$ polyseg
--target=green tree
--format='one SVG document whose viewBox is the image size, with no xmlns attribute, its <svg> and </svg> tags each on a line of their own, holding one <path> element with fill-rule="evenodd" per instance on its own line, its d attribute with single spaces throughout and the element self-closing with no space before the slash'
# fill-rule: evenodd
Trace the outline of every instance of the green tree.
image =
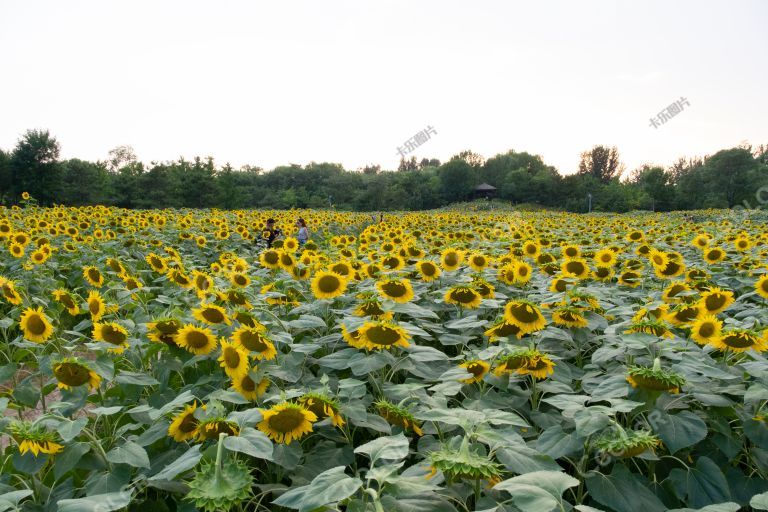
<svg viewBox="0 0 768 512">
<path fill-rule="evenodd" d="M 662 167 L 646 165 L 634 171 L 630 180 L 628 186 L 635 185 L 645 198 L 638 207 L 652 210 L 667 211 L 674 209 L 675 192 L 671 182 L 671 176 Z"/>
<path fill-rule="evenodd" d="M 463 159 L 455 157 L 448 162 L 442 165 L 439 169 L 439 176 L 441 184 L 441 190 L 444 201 L 449 203 L 466 200 L 470 195 L 477 184 L 477 173 L 475 168 Z"/>
<path fill-rule="evenodd" d="M 0 204 L 6 203 L 10 198 L 12 180 L 11 161 L 11 156 L 7 153 L 1 150 L 0 151 Z"/>
<path fill-rule="evenodd" d="M 11 156 L 11 181 L 12 193 L 16 198 L 24 191 L 28 192 L 43 205 L 51 205 L 57 199 L 61 185 L 61 170 L 58 160 L 60 152 L 60 145 L 48 130 L 28 130 L 18 142 Z"/>
<path fill-rule="evenodd" d="M 109 174 L 106 167 L 102 164 L 90 162 L 78 159 L 71 159 L 61 163 L 62 171 L 62 190 L 56 202 L 75 206 L 105 204 L 108 200 Z"/>
<path fill-rule="evenodd" d="M 590 151 L 582 152 L 578 170 L 578 174 L 589 174 L 604 183 L 608 183 L 611 179 L 619 177 L 624 172 L 624 166 L 620 161 L 618 150 L 616 147 L 608 147 L 597 144 Z"/>
</svg>

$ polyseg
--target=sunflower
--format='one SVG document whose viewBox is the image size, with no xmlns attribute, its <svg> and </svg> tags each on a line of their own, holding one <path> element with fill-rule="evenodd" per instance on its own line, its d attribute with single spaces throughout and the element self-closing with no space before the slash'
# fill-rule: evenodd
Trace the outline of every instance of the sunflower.
<svg viewBox="0 0 768 512">
<path fill-rule="evenodd" d="M 25 252 L 24 246 L 20 244 L 16 243 L 11 243 L 9 246 L 9 251 L 12 256 L 16 258 L 21 258 L 24 256 Z"/>
<path fill-rule="evenodd" d="M 98 288 L 104 285 L 104 278 L 100 271 L 96 267 L 92 266 L 87 266 L 83 268 L 83 276 L 87 282 L 93 286 Z"/>
<path fill-rule="evenodd" d="M 242 396 L 247 400 L 251 401 L 255 401 L 266 392 L 270 383 L 269 379 L 265 377 L 257 384 L 252 378 L 249 373 L 245 374 L 232 379 L 232 387 Z"/>
<path fill-rule="evenodd" d="M 63 305 L 68 312 L 71 316 L 75 316 L 81 313 L 80 307 L 76 299 L 66 289 L 60 288 L 53 291 L 52 294 L 55 301 Z"/>
<path fill-rule="evenodd" d="M 632 270 L 628 270 L 620 274 L 618 280 L 619 285 L 627 286 L 633 288 L 638 287 L 641 283 L 641 275 L 637 272 Z"/>
<path fill-rule="evenodd" d="M 691 244 L 698 248 L 703 249 L 707 247 L 710 241 L 710 236 L 706 234 L 698 234 L 691 242 Z"/>
<path fill-rule="evenodd" d="M 482 360 L 470 360 L 459 365 L 460 368 L 464 368 L 468 373 L 472 374 L 472 377 L 466 379 L 462 379 L 461 382 L 469 384 L 482 381 L 484 377 L 488 372 L 490 368 L 490 364 Z"/>
<path fill-rule="evenodd" d="M 226 374 L 234 380 L 239 376 L 247 373 L 250 369 L 248 352 L 240 344 L 227 342 L 224 338 L 220 341 L 221 349 L 221 354 L 218 359 L 220 366 L 224 368 Z"/>
<path fill-rule="evenodd" d="M 227 420 L 222 417 L 217 416 L 201 420 L 197 426 L 196 433 L 197 440 L 201 442 L 210 439 L 218 439 L 220 434 L 225 434 L 229 436 L 235 436 L 239 435 L 239 427 L 237 423 Z"/>
<path fill-rule="evenodd" d="M 98 389 L 102 378 L 88 366 L 76 358 L 65 358 L 53 365 L 53 373 L 58 382 L 58 388 L 68 390 L 74 387 L 78 387 L 87 384 L 91 390 Z"/>
<path fill-rule="evenodd" d="M 467 260 L 470 267 L 475 271 L 480 272 L 487 267 L 490 263 L 488 257 L 481 253 L 475 252 L 470 255 Z"/>
<path fill-rule="evenodd" d="M 662 299 L 665 303 L 672 304 L 676 304 L 687 298 L 686 293 L 692 291 L 692 289 L 689 285 L 682 281 L 676 281 L 667 286 L 662 293 Z"/>
<path fill-rule="evenodd" d="M 615 266 L 617 262 L 617 256 L 615 252 L 609 249 L 600 249 L 594 256 L 595 265 L 599 267 L 607 267 L 609 268 Z"/>
<path fill-rule="evenodd" d="M 176 346 L 174 339 L 182 324 L 177 319 L 166 317 L 146 324 L 147 330 L 147 337 L 152 341 L 162 343 L 171 346 Z"/>
<path fill-rule="evenodd" d="M 405 265 L 405 260 L 401 257 L 395 254 L 391 254 L 385 256 L 381 258 L 380 262 L 382 266 L 392 271 L 401 270 Z"/>
<path fill-rule="evenodd" d="M 401 304 L 411 301 L 414 297 L 413 289 L 409 280 L 405 278 L 401 279 L 390 279 L 383 281 L 378 281 L 376 284 L 376 288 L 381 296 L 385 299 L 388 299 Z"/>
<path fill-rule="evenodd" d="M 277 443 L 290 444 L 292 441 L 301 439 L 305 435 L 313 431 L 313 423 L 317 421 L 317 417 L 315 413 L 298 404 L 288 402 L 284 402 L 267 409 L 261 409 L 263 420 L 256 427 Z"/>
<path fill-rule="evenodd" d="M 272 249 L 267 249 L 260 254 L 259 259 L 260 264 L 264 267 L 270 269 L 274 269 L 279 268 L 280 264 L 280 254 L 278 250 Z"/>
<path fill-rule="evenodd" d="M 514 274 L 513 284 L 525 284 L 529 282 L 532 276 L 533 270 L 531 266 L 527 262 L 521 261 L 515 261 L 513 269 L 513 276 Z"/>
<path fill-rule="evenodd" d="M 200 307 L 192 310 L 193 317 L 202 322 L 211 325 L 215 325 L 222 324 L 231 325 L 231 321 L 223 307 L 213 304 L 201 304 Z"/>
<path fill-rule="evenodd" d="M 340 413 L 340 405 L 337 400 L 333 399 L 322 393 L 315 392 L 311 392 L 302 396 L 298 399 L 298 403 L 308 410 L 315 414 L 319 421 L 330 417 L 334 426 L 341 427 L 346 423 Z"/>
<path fill-rule="evenodd" d="M 347 280 L 339 274 L 326 271 L 322 271 L 315 274 L 311 282 L 311 288 L 314 295 L 317 299 L 331 299 L 340 296 L 346 291 L 347 285 Z"/>
<path fill-rule="evenodd" d="M 712 342 L 721 335 L 723 323 L 714 315 L 708 314 L 702 316 L 692 323 L 690 330 L 691 332 L 690 337 L 700 344 L 705 345 Z"/>
<path fill-rule="evenodd" d="M 654 272 L 657 277 L 661 279 L 666 279 L 680 276 L 685 270 L 685 265 L 678 253 L 669 253 L 668 256 L 670 259 L 665 267 L 654 266 Z"/>
<path fill-rule="evenodd" d="M 546 321 L 538 307 L 534 304 L 526 300 L 519 299 L 508 302 L 504 308 L 504 318 L 507 322 L 518 326 L 523 333 L 531 333 L 542 329 L 546 326 Z"/>
<path fill-rule="evenodd" d="M 24 338 L 29 341 L 37 343 L 45 343 L 52 335 L 54 330 L 50 320 L 45 314 L 41 306 L 35 309 L 28 307 L 22 313 L 19 320 L 19 326 L 23 333 Z"/>
<path fill-rule="evenodd" d="M 260 324 L 254 327 L 244 325 L 235 330 L 232 336 L 234 344 L 243 348 L 248 351 L 253 353 L 258 360 L 273 360 L 277 355 L 277 351 L 274 344 L 265 334 L 266 328 Z"/>
<path fill-rule="evenodd" d="M 699 302 L 701 309 L 706 313 L 713 314 L 715 315 L 722 312 L 732 305 L 735 301 L 733 292 L 724 290 L 717 287 L 710 287 L 709 289 L 701 294 L 701 299 Z"/>
<path fill-rule="evenodd" d="M 654 318 L 647 318 L 641 320 L 633 321 L 628 328 L 624 331 L 626 334 L 639 333 L 643 333 L 665 338 L 673 338 L 674 336 L 670 331 L 668 325 L 661 320 L 658 320 Z"/>
<path fill-rule="evenodd" d="M 452 271 L 458 269 L 462 263 L 464 258 L 464 254 L 460 251 L 453 248 L 449 248 L 444 250 L 441 254 L 441 264 L 444 270 L 448 271 Z"/>
<path fill-rule="evenodd" d="M 549 355 L 541 352 L 536 349 L 518 349 L 500 358 L 496 368 L 494 370 L 495 376 L 501 376 L 505 374 L 514 373 L 521 375 L 530 375 L 534 378 L 539 380 L 544 379 L 548 376 L 553 374 L 555 364 L 551 359 Z"/>
<path fill-rule="evenodd" d="M 572 306 L 562 306 L 552 312 L 552 320 L 555 324 L 570 327 L 587 327 L 589 322 L 584 316 L 583 312 L 580 308 Z"/>
<path fill-rule="evenodd" d="M 231 284 L 236 287 L 241 288 L 247 287 L 251 283 L 251 279 L 247 274 L 240 272 L 231 272 L 228 277 Z"/>
<path fill-rule="evenodd" d="M 637 456 L 648 451 L 652 452 L 662 444 L 660 439 L 649 431 L 645 430 L 627 431 L 621 429 L 618 436 L 609 434 L 602 436 L 595 444 L 595 448 L 608 455 L 624 458 L 628 458 Z"/>
<path fill-rule="evenodd" d="M 95 322 L 93 325 L 92 338 L 97 341 L 102 341 L 114 346 L 108 350 L 114 353 L 122 353 L 128 346 L 128 332 L 124 327 L 115 322 L 104 322 L 106 323 Z"/>
<path fill-rule="evenodd" d="M 107 311 L 107 308 L 103 296 L 96 290 L 91 290 L 87 298 L 87 307 L 93 322 L 100 320 Z"/>
<path fill-rule="evenodd" d="M 41 453 L 49 455 L 54 455 L 61 452 L 65 447 L 57 442 L 57 437 L 55 433 L 45 430 L 41 425 L 31 423 L 27 421 L 14 421 L 8 426 L 8 431 L 10 435 L 18 445 L 20 454 L 23 455 L 30 451 L 36 457 Z"/>
<path fill-rule="evenodd" d="M 3 298 L 8 302 L 13 305 L 20 305 L 22 302 L 22 298 L 18 291 L 15 288 L 15 284 L 13 281 L 0 277 L 0 292 Z"/>
<path fill-rule="evenodd" d="M 214 286 L 214 282 L 212 277 L 202 272 L 196 270 L 192 272 L 193 284 L 197 291 L 199 296 L 203 296 L 211 292 Z"/>
<path fill-rule="evenodd" d="M 396 346 L 408 348 L 410 336 L 407 331 L 395 323 L 390 321 L 378 320 L 376 321 L 368 321 L 356 331 L 357 337 L 353 337 L 345 340 L 352 346 L 360 349 L 375 350 L 389 349 Z"/>
<path fill-rule="evenodd" d="M 486 330 L 484 334 L 489 337 L 489 342 L 494 342 L 501 338 L 505 338 L 510 336 L 514 336 L 518 339 L 522 338 L 523 335 L 527 334 L 518 325 L 507 322 L 503 317 L 495 322 L 493 326 Z"/>
<path fill-rule="evenodd" d="M 451 304 L 455 304 L 468 309 L 475 309 L 482 303 L 482 296 L 473 288 L 469 286 L 454 286 L 447 291 L 444 296 L 444 302 Z"/>
<path fill-rule="evenodd" d="M 217 346 L 217 342 L 216 338 L 209 328 L 205 327 L 198 327 L 192 324 L 187 324 L 180 328 L 174 338 L 175 343 L 180 347 L 196 355 L 203 355 L 212 352 Z"/>
<path fill-rule="evenodd" d="M 405 408 L 394 404 L 384 399 L 382 399 L 373 404 L 376 408 L 378 412 L 386 421 L 392 425 L 401 427 L 405 430 L 410 430 L 419 436 L 423 435 L 422 429 L 412 414 Z"/>
<path fill-rule="evenodd" d="M 487 299 L 493 299 L 495 296 L 495 287 L 480 276 L 474 276 L 472 280 L 472 287 L 479 293 L 482 298 Z"/>
<path fill-rule="evenodd" d="M 523 244 L 522 251 L 523 255 L 529 258 L 538 258 L 541 252 L 541 245 L 533 241 L 528 241 Z"/>
<path fill-rule="evenodd" d="M 627 367 L 627 375 L 626 379 L 633 388 L 638 388 L 650 391 L 664 391 L 675 394 L 680 392 L 680 388 L 684 385 L 686 381 L 682 376 L 670 371 L 662 369 L 660 365 L 660 360 L 657 358 L 654 362 L 654 367 L 634 366 Z"/>
<path fill-rule="evenodd" d="M 665 269 L 670 260 L 668 255 L 664 252 L 656 249 L 651 249 L 648 255 L 647 254 L 648 258 L 654 267 L 662 270 Z"/>
<path fill-rule="evenodd" d="M 614 274 L 614 270 L 609 267 L 602 267 L 598 266 L 592 273 L 592 278 L 598 281 L 604 282 L 608 282 L 613 278 Z"/>
<path fill-rule="evenodd" d="M 368 316 L 374 319 L 390 320 L 394 314 L 390 311 L 386 311 L 382 309 L 381 304 L 376 298 L 369 296 L 363 296 L 363 302 L 355 308 L 354 313 L 355 316 L 363 317 Z"/>
<path fill-rule="evenodd" d="M 427 260 L 421 260 L 415 264 L 417 270 L 421 277 L 421 280 L 425 282 L 430 282 L 435 280 L 439 278 L 441 274 L 441 270 L 434 262 Z"/>
<path fill-rule="evenodd" d="M 548 289 L 554 293 L 562 293 L 567 291 L 568 287 L 573 282 L 567 278 L 559 277 L 555 277 L 557 278 L 553 279 Z"/>
<path fill-rule="evenodd" d="M 723 330 L 720 336 L 714 338 L 709 342 L 712 346 L 721 351 L 743 352 L 752 349 L 758 352 L 763 352 L 768 350 L 768 337 L 760 335 L 754 331 L 747 329 L 732 328 L 732 329 Z"/>
<path fill-rule="evenodd" d="M 502 282 L 508 285 L 514 285 L 517 277 L 516 270 L 516 262 L 513 261 L 505 264 L 500 267 L 497 272 L 497 279 Z"/>
<path fill-rule="evenodd" d="M 768 274 L 765 274 L 758 279 L 754 286 L 757 293 L 762 297 L 768 299 Z"/>
<path fill-rule="evenodd" d="M 687 304 L 683 303 L 678 305 L 667 314 L 666 319 L 674 325 L 678 325 L 685 326 L 697 320 L 702 314 L 702 309 L 699 304 Z"/>
<path fill-rule="evenodd" d="M 294 251 L 294 253 L 299 246 L 298 240 L 296 238 L 292 237 L 286 237 L 283 242 L 283 249 L 289 251 Z"/>
<path fill-rule="evenodd" d="M 154 253 L 149 253 L 145 258 L 145 260 L 149 265 L 156 273 L 163 274 L 167 273 L 168 267 L 167 259 Z"/>
<path fill-rule="evenodd" d="M 585 260 L 580 258 L 570 258 L 562 263 L 560 269 L 564 276 L 579 279 L 583 279 L 589 276 L 590 272 L 590 268 Z"/>
<path fill-rule="evenodd" d="M 705 261 L 709 264 L 713 264 L 718 263 L 722 261 L 726 258 L 726 252 L 717 247 L 706 249 L 703 253 L 703 257 Z"/>
</svg>

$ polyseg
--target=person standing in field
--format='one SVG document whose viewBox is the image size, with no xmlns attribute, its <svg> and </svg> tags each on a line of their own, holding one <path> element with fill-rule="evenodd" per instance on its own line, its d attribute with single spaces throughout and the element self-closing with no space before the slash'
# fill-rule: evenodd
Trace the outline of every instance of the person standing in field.
<svg viewBox="0 0 768 512">
<path fill-rule="evenodd" d="M 301 217 L 296 220 L 296 225 L 298 228 L 297 239 L 300 245 L 304 245 L 309 239 L 309 232 L 306 223 L 307 222 Z"/>
<path fill-rule="evenodd" d="M 273 242 L 282 235 L 282 231 L 275 227 L 275 219 L 269 218 L 266 223 L 266 228 L 263 234 L 263 238 L 266 240 L 268 249 L 272 246 Z"/>
</svg>

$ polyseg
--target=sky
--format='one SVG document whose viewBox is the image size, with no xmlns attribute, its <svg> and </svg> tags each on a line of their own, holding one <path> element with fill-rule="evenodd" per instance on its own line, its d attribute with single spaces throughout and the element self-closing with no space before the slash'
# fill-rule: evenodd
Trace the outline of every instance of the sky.
<svg viewBox="0 0 768 512">
<path fill-rule="evenodd" d="M 768 1 L 543 1 L 539 2 L 426 0 L 350 1 L 119 1 L 1 0 L 0 9 L 0 147 L 9 151 L 28 128 L 49 129 L 62 145 L 61 157 L 105 161 L 111 148 L 129 144 L 143 162 L 212 156 L 218 164 L 253 165 L 267 169 L 291 163 L 336 162 L 351 170 L 373 163 L 394 170 L 399 160 L 398 148 L 420 131 L 432 126 L 434 135 L 406 156 L 446 159 L 468 148 L 486 157 L 512 150 L 537 154 L 565 175 L 577 171 L 580 153 L 598 144 L 616 146 L 628 170 L 644 164 L 669 165 L 680 157 L 701 156 L 748 142 L 754 145 L 768 143 L 768 71 L 763 54 L 768 46 Z M 650 120 L 679 100 L 684 109 L 654 129 Z"/>
</svg>

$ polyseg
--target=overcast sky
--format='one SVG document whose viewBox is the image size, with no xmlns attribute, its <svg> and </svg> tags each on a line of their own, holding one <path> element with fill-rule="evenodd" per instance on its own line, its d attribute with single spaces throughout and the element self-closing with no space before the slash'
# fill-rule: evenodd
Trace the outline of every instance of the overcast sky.
<svg viewBox="0 0 768 512">
<path fill-rule="evenodd" d="M 647 162 L 668 165 L 680 156 L 704 155 L 745 142 L 768 143 L 768 65 L 768 1 L 556 1 L 544 2 L 478 1 L 186 1 L 66 1 L 4 0 L 0 2 L 0 148 L 11 149 L 26 128 L 48 128 L 61 143 L 63 158 L 104 159 L 116 145 L 131 145 L 143 162 L 212 155 L 219 164 L 272 166 L 313 161 L 339 162 L 351 170 L 372 162 L 395 169 L 398 146 L 429 125 L 437 132 L 411 154 L 444 160 L 466 148 L 488 157 L 511 149 L 538 154 L 565 174 L 576 171 L 580 153 L 596 144 L 616 145 L 629 170 Z M 656 129 L 650 119 L 682 97 L 688 102 L 683 111 Z"/>
</svg>

